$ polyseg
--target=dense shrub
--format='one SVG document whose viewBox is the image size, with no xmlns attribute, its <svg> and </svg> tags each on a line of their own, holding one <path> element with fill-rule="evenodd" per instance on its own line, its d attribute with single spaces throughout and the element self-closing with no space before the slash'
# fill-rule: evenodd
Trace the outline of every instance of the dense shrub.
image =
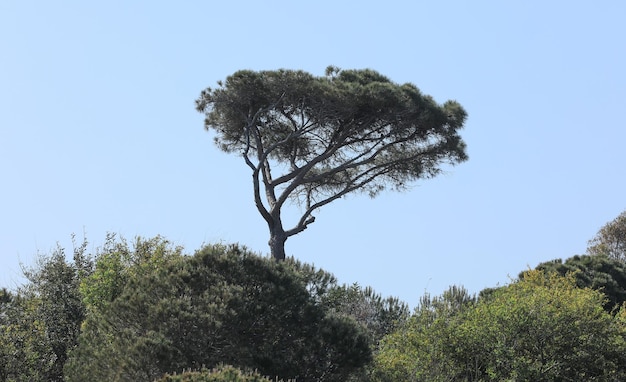
<svg viewBox="0 0 626 382">
<path fill-rule="evenodd" d="M 221 366 L 211 370 L 191 371 L 173 375 L 167 374 L 163 377 L 155 382 L 277 382 L 276 380 L 265 377 L 256 372 L 245 372 L 237 368 L 230 366 Z"/>
<path fill-rule="evenodd" d="M 300 382 L 315 381 L 345 381 L 350 374 L 361 368 L 371 360 L 370 338 L 365 328 L 350 317 L 338 314 L 321 302 L 332 281 L 328 275 L 294 261 L 277 262 L 257 255 L 239 246 L 211 245 L 202 249 L 192 256 L 176 255 L 177 251 L 165 248 L 140 256 L 130 270 L 116 263 L 119 257 L 109 256 L 105 262 L 107 273 L 97 269 L 87 283 L 90 297 L 101 295 L 108 300 L 94 299 L 82 328 L 78 348 L 73 352 L 66 366 L 68 381 L 151 381 L 169 372 L 191 368 L 212 367 L 224 363 L 285 379 L 296 379 Z M 121 272 L 122 278 L 109 272 Z"/>
</svg>

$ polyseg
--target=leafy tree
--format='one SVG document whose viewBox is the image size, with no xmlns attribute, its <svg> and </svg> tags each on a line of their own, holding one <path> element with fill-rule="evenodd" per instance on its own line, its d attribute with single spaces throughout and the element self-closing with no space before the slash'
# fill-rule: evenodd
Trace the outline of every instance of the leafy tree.
<svg viewBox="0 0 626 382">
<path fill-rule="evenodd" d="M 152 381 L 168 372 L 211 367 L 222 363 L 258 370 L 263 374 L 286 379 L 295 377 L 299 381 L 341 381 L 372 358 L 367 334 L 353 319 L 334 314 L 319 303 L 321 294 L 332 280 L 309 267 L 302 271 L 299 263 L 292 261 L 278 263 L 253 254 L 243 248 L 217 245 L 205 247 L 193 256 L 160 256 L 163 260 L 158 267 L 143 267 L 125 282 L 121 292 L 105 305 L 89 311 L 80 337 L 79 346 L 71 355 L 66 367 L 67 381 Z M 93 284 L 90 290 L 102 290 Z"/>
<path fill-rule="evenodd" d="M 25 298 L 20 294 L 15 294 L 3 289 L 2 293 L 0 317 L 0 381 L 14 381 L 19 382 L 48 381 L 54 369 L 56 358 L 46 333 L 45 323 L 38 318 L 38 308 L 41 300 L 33 298 Z"/>
<path fill-rule="evenodd" d="M 92 265 L 86 253 L 87 241 L 79 245 L 75 245 L 72 263 L 66 260 L 65 250 L 59 246 L 50 256 L 39 256 L 37 266 L 23 270 L 28 282 L 14 293 L 3 290 L 1 294 L 0 323 L 0 381 L 63 381 L 63 368 L 68 354 L 76 345 L 81 323 L 86 315 L 79 291 L 80 280 L 90 274 Z"/>
<path fill-rule="evenodd" d="M 545 271 L 546 273 L 555 272 L 563 276 L 571 273 L 576 282 L 576 285 L 581 288 L 590 288 L 601 291 L 607 298 L 604 306 L 607 311 L 611 312 L 617 307 L 621 306 L 626 300 L 626 264 L 624 261 L 609 257 L 603 254 L 596 255 L 576 255 L 565 260 L 557 259 L 539 264 L 535 269 Z M 519 276 L 523 277 L 524 271 Z"/>
<path fill-rule="evenodd" d="M 40 255 L 35 266 L 23 269 L 28 282 L 14 293 L 4 290 L 0 294 L 0 381 L 64 381 L 64 369 L 69 353 L 76 347 L 82 324 L 89 309 L 97 309 L 105 306 L 115 293 L 120 293 L 114 287 L 123 276 L 125 281 L 132 276 L 131 267 L 136 273 L 143 267 L 158 267 L 159 248 L 165 248 L 160 238 L 145 241 L 138 238 L 136 250 L 132 253 L 123 240 L 118 243 L 111 234 L 104 249 L 98 256 L 98 271 L 93 273 L 93 256 L 87 253 L 87 240 L 77 245 L 74 239 L 73 261 L 68 261 L 64 248 L 58 247 L 49 255 Z M 142 258 L 148 250 L 154 255 L 150 263 Z M 116 264 L 114 260 L 119 260 L 117 268 L 112 266 Z"/>
<path fill-rule="evenodd" d="M 587 288 L 578 288 L 572 275 L 563 277 L 555 273 L 546 274 L 541 271 L 528 271 L 519 281 L 493 291 L 488 298 L 480 300 L 442 324 L 439 318 L 427 327 L 414 320 L 401 335 L 392 335 L 377 361 L 382 376 L 379 380 L 390 381 L 389 376 L 402 376 L 397 380 L 468 381 L 609 381 L 624 380 L 626 367 L 626 329 L 621 313 L 614 317 L 603 309 L 604 296 L 600 292 Z M 398 355 L 397 361 L 389 355 Z"/>
<path fill-rule="evenodd" d="M 324 303 L 330 309 L 338 314 L 353 318 L 369 332 L 372 343 L 377 344 L 380 339 L 393 331 L 398 327 L 405 323 L 409 315 L 409 309 L 407 304 L 394 297 L 384 298 L 370 287 L 362 288 L 358 283 L 347 285 L 336 286 L 328 290 L 324 298 Z"/>
<path fill-rule="evenodd" d="M 208 370 L 182 372 L 183 374 L 167 375 L 155 382 L 279 382 L 276 380 L 265 377 L 256 372 L 246 372 L 231 366 L 221 366 L 214 369 Z"/>
<path fill-rule="evenodd" d="M 468 355 L 473 355 L 471 375 L 475 375 L 478 370 L 483 372 L 482 378 L 499 381 L 513 379 L 543 381 L 568 380 L 598 380 L 611 381 L 623 378 L 626 362 L 624 343 L 625 334 L 624 327 L 603 309 L 604 297 L 600 292 L 585 288 L 578 288 L 573 275 L 561 276 L 553 273 L 547 274 L 540 271 L 528 271 L 519 281 L 497 291 L 491 299 L 477 305 L 475 309 L 469 310 L 457 332 L 462 334 L 456 347 L 462 350 L 456 355 L 458 360 L 467 360 Z"/>
<path fill-rule="evenodd" d="M 199 371 L 187 371 L 180 374 L 176 374 L 172 375 L 168 374 L 154 382 L 281 382 L 284 380 L 271 379 L 262 375 L 255 371 L 249 371 L 247 372 L 232 366 L 226 366 L 222 365 L 212 369 L 203 369 Z M 290 380 L 286 382 L 297 382 L 294 380 Z"/>
<path fill-rule="evenodd" d="M 207 88 L 196 101 L 197 110 L 206 114 L 205 128 L 216 132 L 216 142 L 223 151 L 240 153 L 252 173 L 255 205 L 268 225 L 270 236 L 269 244 L 273 258 L 280 260 L 285 258 L 284 244 L 288 238 L 301 232 L 315 220 L 313 211 L 352 192 L 364 192 L 373 197 L 387 188 L 402 190 L 412 181 L 437 176 L 444 164 L 456 164 L 467 160 L 465 145 L 458 133 L 466 118 L 466 112 L 457 102 L 451 101 L 439 106 L 430 96 L 423 95 L 413 84 L 396 84 L 374 70 L 341 70 L 330 66 L 322 78 L 302 71 L 283 70 L 271 71 L 239 71 L 230 76 L 215 89 Z M 288 199 L 304 206 L 304 212 L 291 228 L 285 228 L 281 213 Z"/>
<path fill-rule="evenodd" d="M 626 262 L 626 211 L 624 211 L 616 218 L 602 227 L 593 239 L 589 241 L 589 245 L 587 249 L 587 253 L 593 255 L 602 254 L 614 259 Z"/>
<path fill-rule="evenodd" d="M 86 252 L 87 241 L 83 240 L 80 245 L 74 245 L 73 262 L 67 262 L 64 248 L 59 247 L 48 257 L 40 257 L 38 266 L 29 270 L 25 270 L 25 275 L 29 281 L 22 291 L 26 298 L 37 302 L 35 313 L 36 319 L 44 325 L 46 336 L 54 355 L 54 362 L 46 377 L 47 381 L 62 381 L 64 364 L 71 349 L 76 346 L 81 324 L 85 316 L 85 309 L 79 289 L 80 281 L 89 275 L 92 269 L 92 264 Z"/>
<path fill-rule="evenodd" d="M 420 299 L 420 303 L 414 314 L 414 316 L 420 317 L 420 319 L 427 319 L 427 317 L 437 318 L 442 317 L 446 319 L 457 314 L 475 303 L 477 300 L 476 296 L 469 293 L 465 287 L 461 286 L 453 285 L 443 292 L 441 296 L 437 296 L 431 297 L 429 293 L 427 293 Z"/>
<path fill-rule="evenodd" d="M 92 274 L 88 277 L 83 279 L 80 285 L 80 291 L 87 306 L 92 309 L 105 310 L 111 302 L 120 295 L 129 281 L 140 275 L 152 272 L 172 260 L 181 257 L 183 248 L 179 246 L 174 246 L 166 239 L 160 236 L 149 238 L 136 237 L 132 243 L 123 238 L 117 238 L 115 234 L 108 234 L 103 248 L 99 250 L 95 257 L 96 265 Z"/>
<path fill-rule="evenodd" d="M 464 287 L 452 286 L 440 296 L 431 297 L 428 293 L 424 295 L 414 313 L 406 324 L 383 339 L 380 350 L 375 358 L 373 373 L 372 377 L 374 381 L 394 382 L 399 381 L 447 381 L 461 372 L 461 367 L 455 363 L 449 355 L 453 332 L 451 328 L 457 323 L 457 316 L 466 310 L 472 307 L 476 300 Z"/>
</svg>

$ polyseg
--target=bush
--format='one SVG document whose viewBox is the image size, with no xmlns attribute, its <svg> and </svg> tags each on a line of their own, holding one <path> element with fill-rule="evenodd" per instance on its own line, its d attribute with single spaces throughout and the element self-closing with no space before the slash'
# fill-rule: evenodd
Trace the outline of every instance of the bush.
<svg viewBox="0 0 626 382">
<path fill-rule="evenodd" d="M 284 379 L 296 379 L 300 382 L 344 382 L 349 375 L 362 369 L 372 358 L 367 331 L 353 319 L 337 314 L 320 302 L 320 293 L 327 289 L 328 277 L 293 261 L 278 262 L 257 255 L 239 246 L 208 245 L 192 256 L 178 255 L 178 251 L 166 246 L 150 246 L 140 261 L 118 267 L 99 261 L 88 288 L 89 292 L 103 292 L 98 304 L 89 304 L 89 314 L 83 323 L 78 347 L 72 352 L 65 369 L 68 382 L 97 381 L 121 381 L 150 382 L 176 370 L 192 370 L 226 364 Z M 110 275 L 97 267 L 104 265 L 106 271 L 120 269 L 122 277 L 100 277 Z M 117 287 L 117 280 L 125 281 Z"/>
<path fill-rule="evenodd" d="M 276 381 L 260 375 L 258 372 L 245 372 L 240 369 L 230 366 L 220 366 L 220 367 L 210 370 L 205 369 L 200 371 L 190 371 L 177 375 L 171 375 L 167 374 L 163 377 L 155 382 L 271 382 Z"/>
</svg>

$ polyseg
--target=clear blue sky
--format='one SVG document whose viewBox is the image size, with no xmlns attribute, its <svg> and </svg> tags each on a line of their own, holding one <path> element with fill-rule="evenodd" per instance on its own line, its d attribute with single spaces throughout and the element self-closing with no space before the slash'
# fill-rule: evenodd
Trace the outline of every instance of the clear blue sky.
<svg viewBox="0 0 626 382">
<path fill-rule="evenodd" d="M 311 228 L 287 242 L 287 253 L 334 273 L 341 282 L 369 285 L 382 294 L 397 296 L 415 306 L 425 290 L 437 295 L 452 284 L 463 285 L 473 292 L 507 282 L 522 270 L 547 260 L 584 253 L 588 241 L 600 227 L 626 209 L 624 162 L 626 94 L 626 1 L 431 1 L 294 2 L 290 1 L 71 1 L 57 2 L 20 0 L 0 2 L 0 286 L 14 287 L 21 282 L 20 263 L 32 265 L 37 253 L 48 254 L 57 242 L 71 250 L 70 234 L 87 234 L 91 249 L 101 246 L 108 231 L 128 237 L 162 235 L 192 252 L 206 242 L 237 242 L 267 254 L 267 228 L 253 205 L 250 175 L 241 158 L 218 151 L 193 104 L 200 91 L 239 69 L 302 69 L 321 76 L 328 64 L 346 68 L 373 68 L 398 83 L 411 82 L 440 102 L 456 98 L 470 114 L 463 134 L 471 159 L 437 179 L 420 182 L 407 193 L 386 193 L 373 200 L 361 195 L 343 199 L 323 208 Z"/>
</svg>

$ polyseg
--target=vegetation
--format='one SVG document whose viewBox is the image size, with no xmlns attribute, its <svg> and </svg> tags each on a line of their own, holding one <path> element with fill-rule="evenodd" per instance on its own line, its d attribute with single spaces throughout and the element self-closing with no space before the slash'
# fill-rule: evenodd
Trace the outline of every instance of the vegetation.
<svg viewBox="0 0 626 382">
<path fill-rule="evenodd" d="M 272 256 L 280 261 L 285 258 L 284 244 L 288 238 L 305 230 L 315 219 L 313 211 L 352 192 L 366 192 L 372 197 L 387 188 L 402 190 L 412 181 L 437 176 L 444 164 L 456 164 L 467 160 L 465 145 L 458 133 L 466 118 L 466 112 L 457 102 L 449 101 L 440 106 L 429 96 L 423 95 L 414 84 L 396 84 L 374 70 L 341 70 L 330 66 L 324 77 L 316 77 L 302 71 L 285 70 L 256 72 L 247 70 L 238 71 L 219 84 L 219 89 L 205 89 L 196 102 L 197 110 L 206 115 L 205 128 L 216 133 L 216 142 L 223 151 L 240 154 L 252 172 L 255 205 L 268 225 L 270 236 L 269 243 Z M 304 206 L 304 212 L 292 228 L 286 228 L 281 218 L 282 209 L 289 199 Z"/>
<path fill-rule="evenodd" d="M 156 382 L 277 382 L 277 381 L 263 376 L 257 372 L 245 372 L 237 368 L 230 366 L 223 366 L 210 370 L 190 371 L 172 375 L 167 374 Z"/>
<path fill-rule="evenodd" d="M 580 255 L 539 264 L 536 269 L 524 271 L 507 286 L 480 291 L 478 297 L 459 286 L 452 286 L 440 296 L 425 295 L 411 315 L 406 304 L 393 297 L 385 298 L 357 284 L 339 285 L 332 274 L 292 259 L 277 262 L 236 245 L 207 245 L 191 255 L 161 237 L 128 241 L 109 235 L 102 248 L 88 255 L 86 241 L 76 245 L 70 262 L 63 247 L 41 257 L 35 267 L 24 269 L 29 283 L 15 290 L 0 289 L 0 381 L 279 381 L 511 381 L 515 380 L 556 381 L 580 380 L 599 381 L 626 380 L 626 265 L 620 258 L 602 253 Z"/>
<path fill-rule="evenodd" d="M 602 292 L 606 298 L 604 306 L 606 310 L 610 312 L 626 303 L 626 263 L 622 261 L 607 256 L 603 254 L 598 255 L 577 255 L 565 260 L 558 259 L 539 264 L 536 269 L 548 272 L 555 272 L 563 276 L 570 274 L 575 280 L 578 287 L 583 288 L 588 287 Z"/>
<path fill-rule="evenodd" d="M 292 259 L 278 262 L 258 255 L 238 245 L 207 245 L 190 255 L 160 236 L 130 242 L 108 235 L 102 248 L 87 254 L 87 241 L 74 245 L 71 262 L 62 247 L 42 256 L 34 267 L 23 270 L 29 282 L 16 290 L 0 289 L 0 382 L 37 381 L 253 382 L 272 381 L 310 381 L 383 382 L 406 381 L 626 381 L 626 266 L 621 257 L 599 252 L 546 262 L 523 272 L 507 286 L 482 290 L 476 297 L 460 286 L 452 286 L 440 296 L 425 295 L 411 315 L 406 304 L 394 297 L 383 298 L 368 287 L 340 285 L 332 274 Z M 601 229 L 593 242 L 609 241 L 606 227 L 622 221 L 618 218 Z M 615 242 L 625 239 L 616 234 L 610 239 Z"/>
<path fill-rule="evenodd" d="M 586 252 L 591 255 L 598 255 L 600 254 L 608 256 L 610 258 L 622 261 L 626 261 L 626 211 L 624 211 L 616 218 L 602 227 L 593 239 L 589 241 L 589 245 Z"/>
<path fill-rule="evenodd" d="M 624 211 L 617 218 L 603 226 L 589 243 L 586 255 L 577 255 L 565 260 L 557 259 L 539 264 L 536 269 L 559 273 L 561 275 L 573 274 L 578 287 L 583 288 L 588 287 L 602 292 L 606 296 L 605 309 L 611 312 L 623 305 L 626 301 L 626 211 Z M 519 275 L 522 277 L 524 272 Z"/>
<path fill-rule="evenodd" d="M 151 381 L 168 372 L 225 363 L 257 370 L 263 374 L 302 381 L 341 380 L 367 363 L 371 357 L 368 333 L 351 318 L 335 314 L 319 302 L 327 289 L 333 286 L 334 278 L 296 262 L 276 263 L 237 246 L 206 246 L 192 256 L 185 256 L 159 240 L 146 243 L 140 241 L 131 262 L 119 263 L 125 256 L 110 252 L 100 257 L 93 275 L 83 283 L 89 313 L 83 324 L 78 346 L 72 353 L 66 367 L 68 381 Z M 107 296 L 110 300 L 92 299 L 93 294 Z"/>
<path fill-rule="evenodd" d="M 66 261 L 63 248 L 41 259 L 37 267 L 27 271 L 30 282 L 15 292 L 2 289 L 0 296 L 0 381 L 152 381 L 166 374 L 227 364 L 276 379 L 306 381 L 338 381 L 361 380 L 371 359 L 375 342 L 406 318 L 407 306 L 396 299 L 384 299 L 368 288 L 340 286 L 330 273 L 293 260 L 278 263 L 235 245 L 209 245 L 190 256 L 161 237 L 138 239 L 131 243 L 109 236 L 104 246 L 92 255 L 85 254 L 86 242 L 76 248 L 73 262 Z M 351 313 L 354 306 L 369 314 L 357 316 Z"/>
<path fill-rule="evenodd" d="M 81 324 L 85 318 L 86 310 L 80 299 L 79 284 L 91 271 L 91 263 L 85 255 L 86 241 L 74 249 L 73 263 L 67 263 L 65 252 L 62 248 L 57 248 L 50 256 L 41 258 L 36 268 L 24 270 L 29 283 L 15 293 L 3 290 L 0 294 L 0 381 L 63 381 L 63 369 L 70 350 L 76 346 Z"/>
<path fill-rule="evenodd" d="M 432 297 L 428 295 L 423 296 L 420 304 L 405 325 L 384 338 L 374 361 L 372 377 L 374 381 L 435 381 L 452 380 L 455 366 L 449 356 L 450 327 L 455 321 L 457 315 L 474 303 L 475 299 L 462 287 L 452 286 L 440 296 Z"/>
<path fill-rule="evenodd" d="M 622 319 L 623 313 L 613 316 L 603 310 L 604 296 L 600 292 L 587 288 L 577 288 L 574 277 L 529 270 L 517 281 L 490 294 L 488 298 L 478 300 L 453 298 L 453 292 L 432 304 L 420 307 L 406 326 L 386 338 L 375 360 L 375 381 L 547 381 L 622 381 L 626 376 L 626 328 Z"/>
<path fill-rule="evenodd" d="M 373 196 L 388 188 L 402 190 L 412 181 L 438 175 L 444 165 L 466 161 L 465 145 L 458 134 L 467 116 L 461 105 L 451 100 L 440 106 L 411 84 L 398 85 L 373 70 L 340 70 L 331 66 L 323 78 L 300 71 L 238 71 L 215 89 L 207 88 L 197 101 L 197 110 L 206 114 L 205 127 L 215 131 L 217 144 L 226 152 L 240 152 L 253 175 L 254 203 L 269 226 L 271 257 L 262 257 L 239 245 L 206 245 L 191 255 L 160 236 L 130 242 L 109 234 L 102 248 L 87 254 L 87 240 L 75 244 L 71 262 L 62 247 L 23 271 L 28 282 L 15 290 L 0 289 L 0 382 L 42 381 L 229 382 L 295 381 L 300 382 L 489 381 L 626 381 L 626 211 L 600 229 L 583 255 L 546 262 L 522 273 L 508 285 L 471 295 L 461 286 L 452 286 L 440 296 L 425 295 L 412 315 L 405 303 L 393 297 L 383 298 L 367 286 L 338 284 L 333 274 L 285 256 L 284 243 L 314 221 L 313 211 L 351 192 L 365 192 Z M 288 199 L 302 204 L 304 211 L 292 228 L 286 230 L 280 215 Z"/>
</svg>

